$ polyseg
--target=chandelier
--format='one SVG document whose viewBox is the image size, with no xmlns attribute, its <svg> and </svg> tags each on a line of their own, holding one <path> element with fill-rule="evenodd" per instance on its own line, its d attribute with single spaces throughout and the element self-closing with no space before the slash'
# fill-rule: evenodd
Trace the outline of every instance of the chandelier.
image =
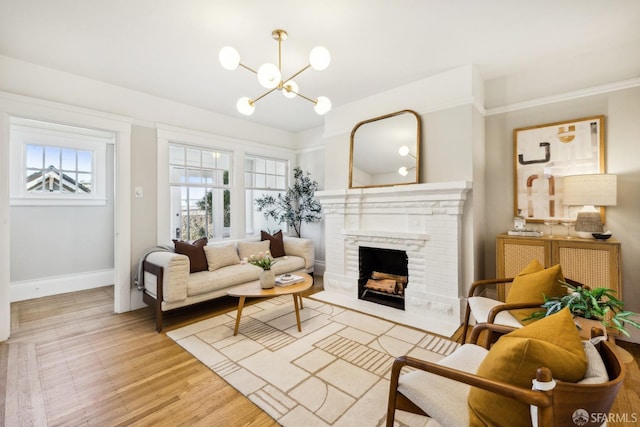
<svg viewBox="0 0 640 427">
<path fill-rule="evenodd" d="M 323 96 L 313 99 L 299 93 L 298 86 L 293 79 L 309 68 L 319 71 L 326 69 L 330 62 L 330 55 L 328 50 L 321 46 L 313 48 L 309 55 L 309 64 L 287 78 L 283 78 L 282 71 L 282 42 L 287 39 L 287 32 L 281 29 L 277 29 L 272 32 L 273 37 L 278 43 L 278 66 L 268 62 L 260 66 L 257 71 L 241 63 L 239 53 L 235 48 L 228 46 L 221 49 L 219 53 L 219 60 L 223 68 L 230 70 L 235 70 L 240 66 L 257 75 L 259 83 L 269 90 L 254 99 L 247 97 L 240 98 L 236 105 L 239 112 L 246 115 L 251 115 L 255 109 L 255 103 L 276 90 L 282 91 L 283 95 L 288 98 L 294 98 L 298 96 L 314 104 L 314 109 L 317 114 L 324 115 L 331 109 L 331 102 L 327 97 Z"/>
</svg>

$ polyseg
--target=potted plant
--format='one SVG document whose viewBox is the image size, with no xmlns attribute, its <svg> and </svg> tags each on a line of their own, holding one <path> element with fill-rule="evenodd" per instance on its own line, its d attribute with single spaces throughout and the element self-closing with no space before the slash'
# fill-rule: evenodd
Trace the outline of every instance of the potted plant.
<svg viewBox="0 0 640 427">
<path fill-rule="evenodd" d="M 626 336 L 630 336 L 625 327 L 626 323 L 640 329 L 640 323 L 630 318 L 638 315 L 637 313 L 623 310 L 624 303 L 613 295 L 616 292 L 607 288 L 598 287 L 592 289 L 587 286 L 574 286 L 566 282 L 562 281 L 562 285 L 568 288 L 570 292 L 560 297 L 550 297 L 544 296 L 545 302 L 541 305 L 547 310 L 533 313 L 531 316 L 523 320 L 536 320 L 550 315 L 556 313 L 565 307 L 569 307 L 571 312 L 577 320 L 578 327 L 580 330 L 579 319 L 581 318 L 594 320 L 601 323 L 604 327 L 612 328 L 619 331 Z M 612 315 L 610 319 L 606 319 L 611 312 Z"/>
<path fill-rule="evenodd" d="M 266 251 L 267 252 L 259 252 L 257 256 L 256 255 L 252 255 L 248 258 L 247 262 L 258 267 L 262 268 L 262 272 L 260 274 L 260 284 L 263 289 L 269 289 L 274 287 L 275 283 L 275 276 L 271 268 L 276 261 L 272 258 L 270 252 Z"/>
<path fill-rule="evenodd" d="M 294 182 L 287 190 L 284 194 L 278 194 L 276 198 L 270 195 L 265 195 L 255 200 L 258 212 L 262 212 L 266 218 L 272 218 L 279 223 L 285 223 L 290 227 L 292 227 L 297 237 L 301 237 L 301 227 L 303 223 L 310 223 L 319 221 L 321 218 L 321 205 L 314 195 L 318 187 L 318 182 L 311 180 L 309 172 L 304 172 L 297 166 L 293 171 Z"/>
</svg>

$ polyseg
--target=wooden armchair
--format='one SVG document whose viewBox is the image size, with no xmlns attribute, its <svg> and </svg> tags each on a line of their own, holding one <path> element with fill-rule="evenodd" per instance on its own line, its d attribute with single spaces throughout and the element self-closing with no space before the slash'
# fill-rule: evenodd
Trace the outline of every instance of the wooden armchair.
<svg viewBox="0 0 640 427">
<path fill-rule="evenodd" d="M 542 303 L 539 301 L 533 301 L 509 304 L 499 300 L 481 296 L 489 287 L 493 287 L 496 293 L 498 286 L 508 284 L 514 281 L 514 278 L 503 278 L 499 279 L 494 279 L 480 280 L 472 283 L 468 293 L 464 319 L 461 343 L 465 343 L 467 336 L 467 330 L 472 313 L 476 323 L 486 323 L 497 324 L 514 328 L 519 328 L 523 326 L 508 310 L 513 310 L 531 308 L 540 308 Z M 576 286 L 583 286 L 581 283 L 565 278 L 566 283 Z M 491 335 L 487 341 L 492 341 Z"/>
<path fill-rule="evenodd" d="M 491 324 L 479 324 L 473 328 L 470 339 L 472 343 L 464 345 L 447 357 L 436 363 L 420 360 L 406 356 L 397 358 L 394 362 L 391 373 L 386 426 L 393 427 L 396 409 L 431 417 L 443 426 L 462 426 L 469 425 L 469 412 L 467 400 L 471 386 L 476 387 L 514 399 L 519 402 L 537 407 L 536 413 L 537 423 L 533 422 L 534 427 L 559 426 L 575 427 L 573 417 L 578 409 L 585 409 L 590 414 L 607 414 L 615 399 L 623 380 L 625 373 L 624 367 L 613 348 L 612 342 L 604 341 L 597 344 L 597 350 L 606 368 L 608 379 L 596 384 L 585 379 L 580 383 L 569 383 L 556 380 L 555 387 L 546 391 L 541 391 L 518 387 L 474 375 L 488 350 L 475 344 L 481 331 L 488 329 L 495 333 L 503 334 L 514 330 L 507 327 Z M 537 372 L 536 380 L 543 383 L 549 383 L 552 373 L 546 367 L 540 367 Z M 588 416 L 586 423 L 581 425 L 593 426 L 602 424 L 604 420 L 598 417 Z M 400 375 L 401 371 L 404 366 L 413 368 L 416 372 Z"/>
</svg>

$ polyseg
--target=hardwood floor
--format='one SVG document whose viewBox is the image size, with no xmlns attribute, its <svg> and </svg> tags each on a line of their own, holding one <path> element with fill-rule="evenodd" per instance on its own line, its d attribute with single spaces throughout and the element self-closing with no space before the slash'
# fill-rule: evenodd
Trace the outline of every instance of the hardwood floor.
<svg viewBox="0 0 640 427">
<path fill-rule="evenodd" d="M 11 304 L 12 331 L 10 340 L 0 344 L 0 417 L 6 427 L 29 426 L 212 426 L 278 426 L 274 420 L 162 333 L 155 333 L 153 317 L 150 308 L 122 314 L 113 314 L 113 287 L 96 289 L 20 302 Z M 627 365 L 627 376 L 613 409 L 614 413 L 640 416 L 640 371 L 637 364 L 640 359 L 640 345 L 619 343 L 634 355 L 635 361 Z M 222 298 L 212 302 L 167 314 L 165 318 L 165 332 L 236 308 L 237 298 Z M 634 424 L 610 421 L 609 426 L 629 426 Z M 309 292 L 321 290 L 321 279 Z"/>
</svg>

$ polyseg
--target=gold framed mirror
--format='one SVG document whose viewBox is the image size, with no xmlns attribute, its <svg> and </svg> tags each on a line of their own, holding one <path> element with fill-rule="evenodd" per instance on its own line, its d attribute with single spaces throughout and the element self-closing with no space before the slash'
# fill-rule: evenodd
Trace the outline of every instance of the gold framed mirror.
<svg viewBox="0 0 640 427">
<path fill-rule="evenodd" d="M 351 131 L 350 146 L 349 188 L 363 188 L 388 186 L 419 183 L 420 172 L 421 121 L 419 116 L 414 110 L 403 110 L 360 122 Z"/>
</svg>

